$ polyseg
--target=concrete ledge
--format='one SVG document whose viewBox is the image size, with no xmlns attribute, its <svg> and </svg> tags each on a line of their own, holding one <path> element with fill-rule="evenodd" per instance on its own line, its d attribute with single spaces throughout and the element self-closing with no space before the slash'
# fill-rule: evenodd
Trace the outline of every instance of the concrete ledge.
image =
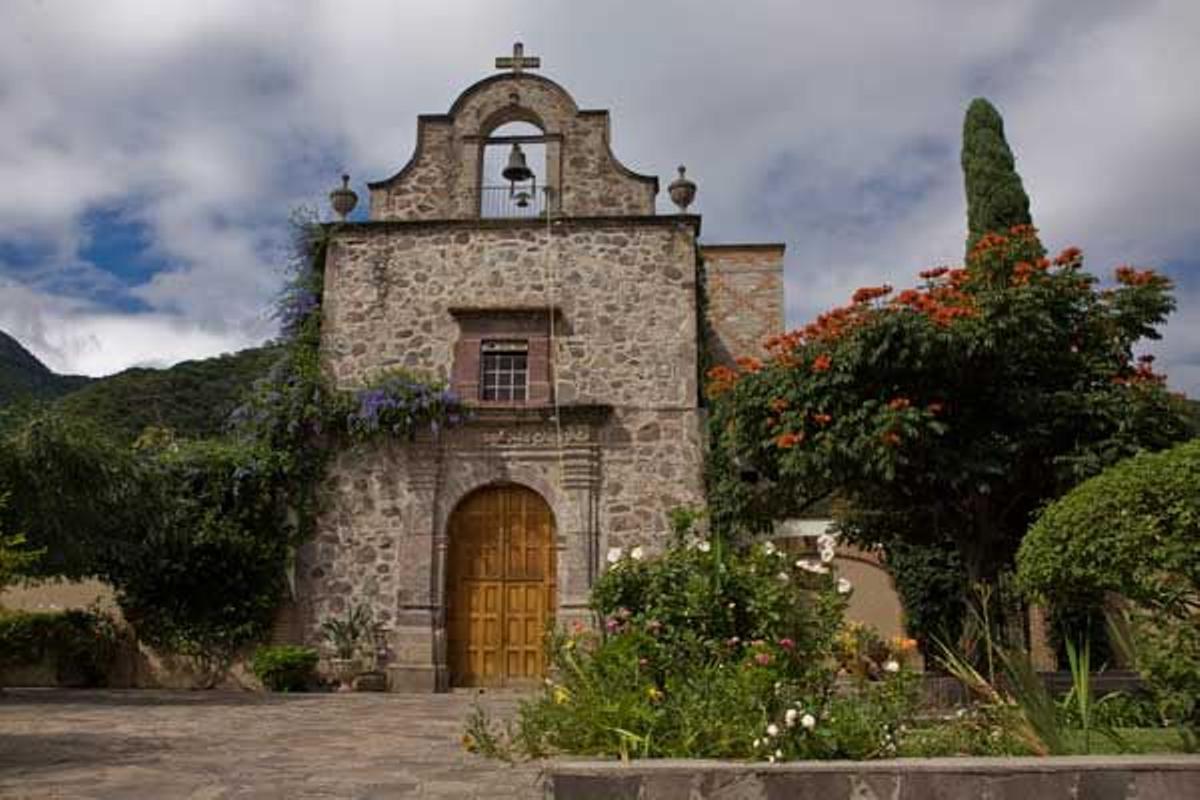
<svg viewBox="0 0 1200 800">
<path fill-rule="evenodd" d="M 1200 756 L 1165 755 L 1161 756 L 1083 756 L 1077 757 L 904 759 L 864 762 L 797 762 L 775 765 L 756 763 L 692 760 L 653 760 L 628 763 L 592 761 L 552 761 L 546 765 L 546 797 L 576 800 L 853 800 L 965 800 L 976 797 L 991 800 L 1177 800 L 1200 797 Z"/>
</svg>

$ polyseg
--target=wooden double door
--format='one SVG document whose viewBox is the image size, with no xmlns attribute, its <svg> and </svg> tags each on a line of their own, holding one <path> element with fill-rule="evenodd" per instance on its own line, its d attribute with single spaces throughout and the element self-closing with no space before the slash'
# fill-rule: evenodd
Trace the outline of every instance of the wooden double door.
<svg viewBox="0 0 1200 800">
<path fill-rule="evenodd" d="M 448 586 L 448 657 L 452 686 L 506 686 L 538 681 L 546 674 L 543 644 L 546 631 L 552 626 L 557 602 L 555 533 L 553 516 L 547 503 L 536 492 L 518 485 L 501 485 L 478 490 L 463 500 L 452 514 L 449 525 Z"/>
</svg>

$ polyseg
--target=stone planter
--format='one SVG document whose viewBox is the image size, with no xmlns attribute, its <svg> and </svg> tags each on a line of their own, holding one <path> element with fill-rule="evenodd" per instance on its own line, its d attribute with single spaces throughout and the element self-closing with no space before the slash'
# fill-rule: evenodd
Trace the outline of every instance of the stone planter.
<svg viewBox="0 0 1200 800">
<path fill-rule="evenodd" d="M 328 662 L 332 677 L 338 682 L 337 692 L 353 692 L 353 682 L 359 671 L 359 663 L 357 659 L 351 658 L 330 658 Z"/>
</svg>

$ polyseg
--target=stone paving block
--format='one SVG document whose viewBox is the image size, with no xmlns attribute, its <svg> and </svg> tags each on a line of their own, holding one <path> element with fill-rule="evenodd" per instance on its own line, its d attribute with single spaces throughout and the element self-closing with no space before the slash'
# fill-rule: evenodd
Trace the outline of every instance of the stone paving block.
<svg viewBox="0 0 1200 800">
<path fill-rule="evenodd" d="M 1077 800 L 1126 800 L 1132 793 L 1134 782 L 1134 773 L 1125 771 L 1080 771 L 1077 787 Z"/>
<path fill-rule="evenodd" d="M 1200 798 L 1200 769 L 1188 771 L 1140 771 L 1135 775 L 1133 788 L 1127 800 L 1166 800 Z"/>
<path fill-rule="evenodd" d="M 571 800 L 640 800 L 641 776 L 624 776 L 558 775 L 551 778 L 552 795 L 548 790 L 547 795 L 556 798 L 571 798 Z"/>
<path fill-rule="evenodd" d="M 808 773 L 791 771 L 785 772 L 775 772 L 767 771 L 762 776 L 762 781 L 765 791 L 760 797 L 770 800 L 838 800 L 850 797 L 851 782 L 849 773 L 834 773 L 820 772 Z"/>
</svg>

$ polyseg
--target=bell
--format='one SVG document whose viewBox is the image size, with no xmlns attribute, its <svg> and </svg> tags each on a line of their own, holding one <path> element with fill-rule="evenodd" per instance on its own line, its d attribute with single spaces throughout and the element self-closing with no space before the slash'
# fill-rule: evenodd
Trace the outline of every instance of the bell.
<svg viewBox="0 0 1200 800">
<path fill-rule="evenodd" d="M 533 177 L 533 173 L 528 166 L 523 152 L 518 144 L 514 143 L 509 157 L 507 165 L 502 172 L 502 176 L 512 183 L 517 183 L 527 181 Z"/>
</svg>

